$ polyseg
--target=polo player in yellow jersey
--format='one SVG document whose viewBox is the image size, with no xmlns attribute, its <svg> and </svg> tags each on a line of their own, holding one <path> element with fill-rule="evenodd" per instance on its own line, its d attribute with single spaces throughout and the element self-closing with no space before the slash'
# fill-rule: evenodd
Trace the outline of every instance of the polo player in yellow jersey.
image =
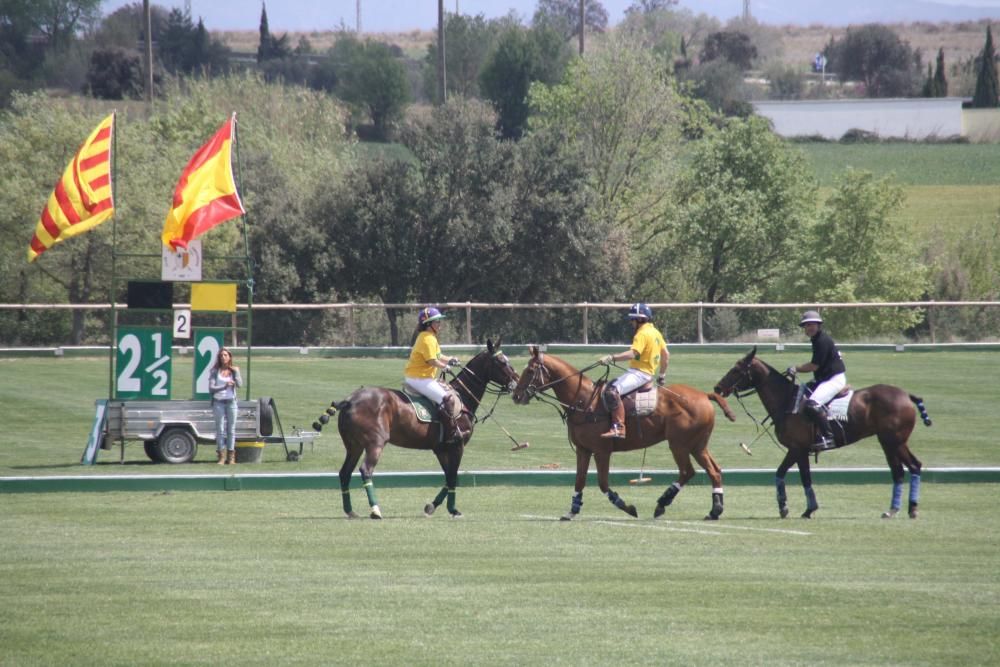
<svg viewBox="0 0 1000 667">
<path fill-rule="evenodd" d="M 629 367 L 624 374 L 608 384 L 603 394 L 605 403 L 612 414 L 611 428 L 600 437 L 607 438 L 624 439 L 626 435 L 624 405 L 620 398 L 638 389 L 650 382 L 657 372 L 657 384 L 663 386 L 669 361 L 669 354 L 664 338 L 652 323 L 652 311 L 646 303 L 634 303 L 630 309 L 627 317 L 633 325 L 634 335 L 630 349 L 616 354 L 608 354 L 598 360 L 607 366 L 613 362 L 629 360 Z"/>
<path fill-rule="evenodd" d="M 456 366 L 460 364 L 458 358 L 443 356 L 437 337 L 442 321 L 445 317 L 436 307 L 426 307 L 419 312 L 416 335 L 404 373 L 404 385 L 430 399 L 434 404 L 439 406 L 439 416 L 444 429 L 443 440 L 447 443 L 459 443 L 463 435 L 456 421 L 461 414 L 461 401 L 450 386 L 437 380 L 437 374 L 449 366 Z"/>
</svg>

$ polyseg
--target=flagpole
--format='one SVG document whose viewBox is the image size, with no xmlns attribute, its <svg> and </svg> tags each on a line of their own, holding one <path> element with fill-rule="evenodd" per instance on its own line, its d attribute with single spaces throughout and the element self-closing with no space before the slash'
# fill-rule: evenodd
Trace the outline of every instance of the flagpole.
<svg viewBox="0 0 1000 667">
<path fill-rule="evenodd" d="M 252 312 L 254 285 L 252 260 L 249 247 L 248 234 L 247 213 L 244 205 L 244 212 L 241 216 L 245 253 L 247 276 L 247 309 L 246 342 L 247 350 L 245 390 L 247 401 L 251 395 L 252 324 Z M 237 113 L 233 112 L 233 124 L 232 143 L 236 159 L 236 190 L 238 194 L 242 189 L 242 170 L 239 149 Z"/>
<path fill-rule="evenodd" d="M 112 215 L 111 277 L 109 288 L 110 318 L 109 329 L 108 400 L 114 399 L 114 368 L 117 325 L 117 317 L 115 291 L 117 277 L 116 273 L 117 243 L 117 217 Z M 112 201 L 115 201 L 117 178 L 116 164 L 117 156 L 117 110 L 113 110 L 111 145 L 111 175 L 110 184 Z"/>
</svg>

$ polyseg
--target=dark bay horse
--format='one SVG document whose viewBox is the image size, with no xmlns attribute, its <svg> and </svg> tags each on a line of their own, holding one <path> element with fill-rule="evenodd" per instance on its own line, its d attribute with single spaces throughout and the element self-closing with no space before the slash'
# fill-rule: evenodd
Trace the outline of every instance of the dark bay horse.
<svg viewBox="0 0 1000 667">
<path fill-rule="evenodd" d="M 678 384 L 657 388 L 655 412 L 636 421 L 634 416 L 628 416 L 627 439 L 606 439 L 599 436 L 608 429 L 610 416 L 599 397 L 601 386 L 558 357 L 542 353 L 536 346 L 530 349 L 531 358 L 513 393 L 514 402 L 523 405 L 550 389 L 554 393 L 567 426 L 569 439 L 575 449 L 577 462 L 575 488 L 570 510 L 561 520 L 571 520 L 579 514 L 589 466 L 592 456 L 596 463 L 599 487 L 614 505 L 635 518 L 638 512 L 609 487 L 609 469 L 612 452 L 647 448 L 666 439 L 679 470 L 678 479 L 667 488 L 657 501 L 654 517 L 660 517 L 682 488 L 695 475 L 692 457 L 704 468 L 712 483 L 712 508 L 705 520 L 717 520 L 723 511 L 722 471 L 708 450 L 708 442 L 714 427 L 715 413 L 711 401 L 717 402 L 730 420 L 735 420 L 724 399 L 714 394 L 707 394 L 688 386 Z"/>
<path fill-rule="evenodd" d="M 462 516 L 455 504 L 459 465 L 475 424 L 475 413 L 490 382 L 499 386 L 498 392 L 508 391 L 515 386 L 518 377 L 498 342 L 487 341 L 487 349 L 475 355 L 450 383 L 462 401 L 463 413 L 458 422 L 464 436 L 459 444 L 447 444 L 440 442 L 440 422 L 427 423 L 419 421 L 411 402 L 399 391 L 381 387 L 361 387 L 343 401 L 333 403 L 331 408 L 312 426 L 318 431 L 329 419 L 328 415 L 336 413 L 338 417 L 338 429 L 346 451 L 345 460 L 339 472 L 344 512 L 350 518 L 358 518 L 352 507 L 350 492 L 350 479 L 363 453 L 365 457 L 360 467 L 361 478 L 367 494 L 371 519 L 382 519 L 381 511 L 377 502 L 373 480 L 373 472 L 387 443 L 410 449 L 433 450 L 445 475 L 445 485 L 433 501 L 425 506 L 424 512 L 429 517 L 447 496 L 448 511 L 454 519 Z"/>
<path fill-rule="evenodd" d="M 893 492 L 890 507 L 882 516 L 888 519 L 900 511 L 905 467 L 910 473 L 908 514 L 912 518 L 917 518 L 922 464 L 910 450 L 909 439 L 914 427 L 917 409 L 927 427 L 932 424 L 921 399 L 893 385 L 877 384 L 855 391 L 848 407 L 846 422 L 831 420 L 837 448 L 845 446 L 875 434 L 881 445 L 893 479 Z M 814 440 L 814 425 L 802 414 L 788 414 L 798 393 L 798 385 L 790 378 L 758 358 L 755 347 L 716 384 L 715 391 L 724 396 L 734 393 L 740 398 L 740 392 L 757 393 L 773 423 L 778 442 L 788 449 L 776 473 L 777 498 L 780 516 L 784 519 L 788 514 L 784 479 L 787 472 L 793 465 L 798 465 L 808 504 L 802 518 L 809 518 L 819 508 L 812 487 L 809 457 L 811 444 Z"/>
</svg>

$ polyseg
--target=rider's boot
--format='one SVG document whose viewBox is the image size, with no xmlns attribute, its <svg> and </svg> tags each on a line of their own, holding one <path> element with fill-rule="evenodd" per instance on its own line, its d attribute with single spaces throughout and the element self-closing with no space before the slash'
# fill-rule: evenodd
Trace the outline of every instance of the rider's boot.
<svg viewBox="0 0 1000 667">
<path fill-rule="evenodd" d="M 626 435 L 625 422 L 625 410 L 623 401 L 619 400 L 617 404 L 612 411 L 612 421 L 611 428 L 600 436 L 603 438 L 625 439 Z"/>
<path fill-rule="evenodd" d="M 814 401 L 809 400 L 803 408 L 803 412 L 808 415 L 817 427 L 816 441 L 811 445 L 811 451 L 816 453 L 836 448 L 836 446 L 833 433 L 829 423 L 828 415 L 825 408 Z"/>
<path fill-rule="evenodd" d="M 442 426 L 444 431 L 443 436 L 443 441 L 447 444 L 457 444 L 461 442 L 464 435 L 458 423 L 461 415 L 453 418 L 451 408 L 447 399 L 439 406 L 439 414 Z"/>
</svg>

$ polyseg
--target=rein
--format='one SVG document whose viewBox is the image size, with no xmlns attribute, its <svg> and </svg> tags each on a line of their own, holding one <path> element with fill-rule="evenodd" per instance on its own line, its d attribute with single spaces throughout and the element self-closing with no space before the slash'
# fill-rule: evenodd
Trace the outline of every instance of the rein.
<svg viewBox="0 0 1000 667">
<path fill-rule="evenodd" d="M 535 381 L 541 376 L 550 373 L 543 363 L 537 363 L 534 368 L 532 377 L 525 391 L 530 393 L 530 397 L 553 407 L 559 414 L 565 424 L 570 415 L 578 410 L 575 406 L 564 403 L 557 398 L 543 393 L 561 383 L 566 382 L 571 378 L 577 376 L 585 377 L 585 372 L 603 364 L 598 362 L 578 370 L 576 373 L 559 378 L 554 381 L 541 384 L 536 386 Z M 606 365 L 603 379 L 605 381 L 610 371 Z M 593 398 L 592 394 L 591 403 Z"/>
</svg>

